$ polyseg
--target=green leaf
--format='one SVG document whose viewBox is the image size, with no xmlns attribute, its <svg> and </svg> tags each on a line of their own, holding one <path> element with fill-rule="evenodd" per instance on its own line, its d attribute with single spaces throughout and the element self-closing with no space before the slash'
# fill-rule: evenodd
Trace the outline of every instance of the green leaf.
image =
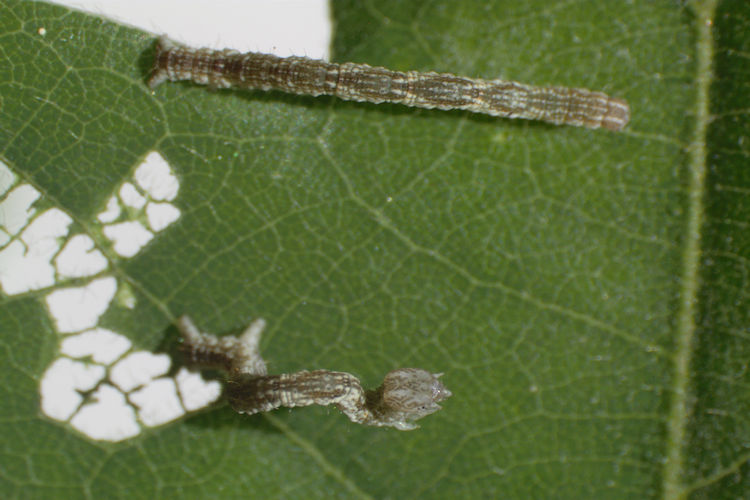
<svg viewBox="0 0 750 500">
<path fill-rule="evenodd" d="M 37 213 L 54 206 L 72 218 L 70 233 L 90 235 L 118 283 L 118 295 L 98 323 L 131 339 L 135 350 L 174 351 L 174 318 L 187 312 L 207 331 L 230 334 L 258 316 L 269 321 L 262 347 L 272 373 L 321 368 L 352 372 L 374 387 L 390 369 L 409 365 L 442 372 L 453 397 L 412 432 L 357 426 L 330 408 L 313 407 L 246 417 L 222 405 L 116 443 L 91 440 L 41 411 L 39 384 L 64 339 L 47 308 L 49 292 L 84 280 L 58 280 L 53 287 L 0 297 L 2 401 L 0 493 L 1 498 L 733 498 L 747 496 L 750 439 L 747 306 L 748 244 L 748 70 L 750 6 L 743 0 L 681 4 L 673 1 L 571 2 L 334 1 L 334 60 L 602 90 L 630 101 L 633 121 L 623 133 L 613 133 L 446 112 L 248 91 L 212 91 L 186 83 L 165 84 L 152 94 L 144 83 L 153 55 L 153 35 L 60 7 L 34 2 L 0 0 L 0 160 L 23 182 L 41 192 Z M 151 151 L 159 151 L 179 177 L 178 219 L 131 259 L 117 254 L 96 216 Z"/>
</svg>

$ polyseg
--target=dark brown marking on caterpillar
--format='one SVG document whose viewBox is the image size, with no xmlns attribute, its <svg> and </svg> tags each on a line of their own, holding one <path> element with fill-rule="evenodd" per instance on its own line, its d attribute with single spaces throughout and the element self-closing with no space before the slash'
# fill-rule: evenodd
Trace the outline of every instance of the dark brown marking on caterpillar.
<svg viewBox="0 0 750 500">
<path fill-rule="evenodd" d="M 189 368 L 194 368 L 220 370 L 228 372 L 232 370 L 233 359 L 224 352 L 218 352 L 212 349 L 207 349 L 201 346 L 197 346 L 192 344 L 183 343 L 180 347 L 185 365 Z"/>
<path fill-rule="evenodd" d="M 350 398 L 353 393 L 365 394 L 357 378 L 347 373 L 322 370 L 302 371 L 289 374 L 271 375 L 260 377 L 246 374 L 227 380 L 227 396 L 230 404 L 237 412 L 251 414 L 267 411 L 282 407 L 308 406 L 315 404 L 325 406 L 335 404 L 344 398 Z M 364 404 L 364 397 L 361 403 Z"/>
<path fill-rule="evenodd" d="M 148 84 L 152 89 L 165 81 L 187 80 L 217 88 L 270 89 L 311 96 L 332 95 L 347 100 L 377 103 L 387 102 L 422 108 L 447 110 L 458 109 L 500 117 L 530 119 L 553 123 L 619 131 L 625 127 L 630 117 L 629 106 L 625 100 L 608 96 L 604 93 L 580 88 L 534 86 L 511 81 L 474 79 L 445 73 L 411 71 L 403 72 L 356 63 L 338 64 L 296 56 L 284 58 L 272 55 L 250 52 L 244 54 L 231 50 L 194 49 L 177 45 L 162 37 L 158 42 L 154 66 Z"/>
<path fill-rule="evenodd" d="M 247 373 L 249 372 L 263 376 L 266 372 L 266 366 L 264 360 L 259 356 L 258 345 L 262 331 L 265 326 L 265 321 L 261 319 L 252 322 L 239 337 L 233 336 L 218 337 L 200 332 L 188 316 L 181 316 L 176 323 L 184 339 L 180 348 L 183 353 L 185 363 L 189 368 L 222 370 L 232 374 Z"/>
</svg>

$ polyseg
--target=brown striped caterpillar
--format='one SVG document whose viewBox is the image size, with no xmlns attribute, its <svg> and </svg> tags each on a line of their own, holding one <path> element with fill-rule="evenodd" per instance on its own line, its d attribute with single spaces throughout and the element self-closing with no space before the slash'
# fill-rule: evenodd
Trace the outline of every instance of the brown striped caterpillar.
<svg viewBox="0 0 750 500">
<path fill-rule="evenodd" d="M 373 426 L 391 426 L 401 430 L 411 430 L 418 427 L 414 421 L 442 409 L 438 403 L 453 395 L 438 379 L 443 374 L 434 374 L 418 368 L 400 368 L 388 373 L 380 387 L 374 390 L 364 390 L 356 377 L 349 373 L 324 370 L 302 371 L 289 374 L 267 375 L 265 362 L 260 355 L 258 345 L 265 323 L 262 319 L 254 321 L 239 337 L 220 337 L 200 332 L 189 317 L 183 315 L 176 323 L 183 337 L 182 348 L 187 366 L 194 368 L 210 368 L 223 370 L 228 374 L 226 393 L 230 406 L 239 413 L 253 414 L 283 407 L 318 405 L 334 405 L 353 422 Z"/>
<path fill-rule="evenodd" d="M 511 81 L 474 79 L 445 73 L 411 71 L 403 72 L 356 63 L 338 64 L 296 56 L 284 58 L 272 55 L 250 52 L 244 54 L 231 50 L 194 49 L 174 44 L 166 38 L 161 38 L 158 43 L 153 70 L 148 84 L 152 89 L 165 81 L 187 80 L 217 88 L 233 88 L 275 90 L 304 95 L 331 95 L 347 100 L 377 103 L 387 102 L 422 108 L 448 110 L 458 109 L 501 117 L 537 120 L 551 123 L 609 129 L 615 131 L 622 130 L 629 121 L 630 111 L 626 100 L 611 97 L 603 93 L 579 88 L 533 86 Z"/>
</svg>

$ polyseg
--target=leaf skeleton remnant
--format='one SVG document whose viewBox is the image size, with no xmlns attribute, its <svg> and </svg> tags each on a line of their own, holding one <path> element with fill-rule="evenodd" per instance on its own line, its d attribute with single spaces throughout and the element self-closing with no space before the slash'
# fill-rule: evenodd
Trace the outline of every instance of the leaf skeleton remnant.
<svg viewBox="0 0 750 500">
<path fill-rule="evenodd" d="M 304 371 L 288 374 L 268 375 L 265 362 L 259 354 L 259 341 L 266 322 L 262 319 L 254 320 L 239 337 L 231 336 L 220 337 L 200 332 L 188 316 L 182 316 L 176 323 L 183 337 L 182 349 L 188 367 L 222 370 L 228 374 L 226 393 L 229 404 L 239 413 L 253 414 L 283 407 L 318 405 L 334 405 L 353 422 L 373 426 L 391 426 L 401 430 L 411 430 L 419 427 L 412 422 L 442 409 L 437 403 L 453 395 L 438 379 L 443 374 L 434 374 L 418 368 L 399 368 L 388 373 L 381 386 L 374 390 L 364 390 L 356 377 L 349 373 L 324 370 Z"/>
<path fill-rule="evenodd" d="M 156 57 L 148 84 L 152 89 L 165 81 L 187 80 L 217 88 L 235 88 L 275 90 L 304 95 L 331 95 L 347 100 L 377 103 L 388 102 L 422 108 L 447 110 L 458 109 L 501 117 L 539 120 L 551 123 L 609 129 L 615 131 L 622 130 L 629 121 L 630 111 L 626 100 L 611 97 L 603 93 L 579 88 L 533 86 L 511 81 L 474 79 L 445 73 L 411 71 L 403 72 L 356 63 L 340 64 L 294 56 L 284 58 L 272 55 L 250 52 L 244 54 L 231 50 L 194 49 L 177 45 L 162 36 L 157 45 Z"/>
</svg>

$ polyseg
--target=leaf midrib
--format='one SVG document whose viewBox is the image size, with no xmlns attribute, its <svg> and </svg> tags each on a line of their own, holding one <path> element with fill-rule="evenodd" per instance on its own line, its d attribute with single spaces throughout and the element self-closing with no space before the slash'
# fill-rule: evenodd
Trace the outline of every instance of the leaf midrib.
<svg viewBox="0 0 750 500">
<path fill-rule="evenodd" d="M 696 79 L 695 126 L 692 140 L 688 148 L 688 201 L 679 303 L 675 341 L 674 362 L 667 426 L 666 459 L 662 480 L 662 495 L 665 500 L 684 500 L 692 490 L 683 482 L 686 445 L 685 441 L 689 410 L 689 389 L 692 349 L 696 328 L 696 307 L 699 288 L 699 271 L 701 252 L 701 235 L 705 213 L 705 193 L 707 146 L 707 133 L 710 122 L 710 89 L 714 51 L 713 42 L 713 19 L 718 0 L 704 0 L 693 3 L 697 23 L 696 54 L 697 61 Z"/>
</svg>

